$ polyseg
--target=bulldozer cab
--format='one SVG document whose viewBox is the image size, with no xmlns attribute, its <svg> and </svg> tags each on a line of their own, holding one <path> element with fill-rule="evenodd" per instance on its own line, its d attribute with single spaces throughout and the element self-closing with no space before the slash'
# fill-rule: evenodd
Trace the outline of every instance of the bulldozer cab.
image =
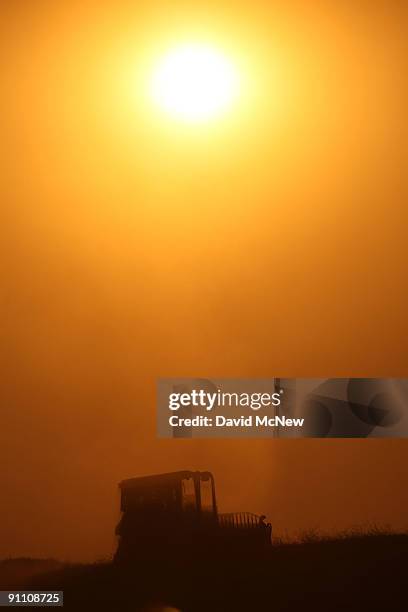
<svg viewBox="0 0 408 612">
<path fill-rule="evenodd" d="M 217 512 L 214 481 L 211 472 L 202 472 L 182 471 L 166 474 L 130 479 L 121 482 L 119 486 L 121 494 L 121 509 L 123 513 L 129 512 L 150 515 L 155 514 L 173 518 L 177 517 L 181 519 L 185 516 L 190 518 L 194 517 L 198 520 L 209 519 L 217 520 Z"/>
<path fill-rule="evenodd" d="M 217 512 L 214 481 L 211 472 L 197 472 L 184 471 L 125 480 L 120 483 L 121 509 L 122 515 L 116 530 L 119 540 L 115 560 L 122 561 L 134 559 L 141 555 L 146 559 L 150 556 L 166 555 L 170 550 L 174 556 L 175 551 L 186 551 L 195 546 L 201 534 L 212 530 L 217 523 Z"/>
</svg>

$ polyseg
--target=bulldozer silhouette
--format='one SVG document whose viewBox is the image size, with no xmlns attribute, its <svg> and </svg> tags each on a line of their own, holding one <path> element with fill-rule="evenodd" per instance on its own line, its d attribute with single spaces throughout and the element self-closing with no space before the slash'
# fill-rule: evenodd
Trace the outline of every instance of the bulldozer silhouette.
<svg viewBox="0 0 408 612">
<path fill-rule="evenodd" d="M 121 518 L 116 530 L 118 545 L 114 560 L 118 562 L 130 562 L 140 559 L 141 554 L 146 561 L 149 557 L 184 556 L 204 554 L 209 551 L 238 550 L 246 549 L 257 550 L 268 547 L 271 543 L 272 528 L 270 523 L 265 522 L 266 517 L 247 512 L 220 514 L 217 508 L 214 478 L 210 472 L 190 471 L 180 471 L 171 473 L 128 479 L 119 483 Z"/>
</svg>

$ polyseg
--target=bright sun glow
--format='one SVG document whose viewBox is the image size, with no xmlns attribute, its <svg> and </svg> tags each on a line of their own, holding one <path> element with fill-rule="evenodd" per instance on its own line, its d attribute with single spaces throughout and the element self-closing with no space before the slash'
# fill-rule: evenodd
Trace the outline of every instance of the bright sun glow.
<svg viewBox="0 0 408 612">
<path fill-rule="evenodd" d="M 221 53 L 214 48 L 202 45 L 189 44 L 179 47 L 169 52 L 159 63 L 153 75 L 152 82 L 152 93 L 155 103 L 175 118 L 188 122 L 200 122 L 214 117 L 226 111 L 238 94 L 238 79 L 236 71 L 231 62 Z"/>
</svg>

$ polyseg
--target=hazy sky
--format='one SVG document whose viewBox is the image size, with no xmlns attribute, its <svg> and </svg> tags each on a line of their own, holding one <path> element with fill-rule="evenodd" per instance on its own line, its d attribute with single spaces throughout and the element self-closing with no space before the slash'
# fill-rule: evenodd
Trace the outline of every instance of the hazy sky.
<svg viewBox="0 0 408 612">
<path fill-rule="evenodd" d="M 1 2 L 1 205 L 0 243 L 1 299 L 0 556 L 25 555 L 91 559 L 112 552 L 118 509 L 117 482 L 126 477 L 185 468 L 214 470 L 220 509 L 265 512 L 281 533 L 310 527 L 335 528 L 370 521 L 406 528 L 408 441 L 314 441 L 158 441 L 155 432 L 155 379 L 159 376 L 265 377 L 270 376 L 407 376 L 407 298 L 406 284 L 407 233 L 406 112 L 406 7 L 404 2 L 156 2 L 20 1 Z M 146 81 L 154 59 L 181 40 L 205 39 L 224 48 L 245 74 L 246 86 L 236 107 L 221 120 L 194 129 L 181 126 L 160 115 L 148 102 Z"/>
</svg>

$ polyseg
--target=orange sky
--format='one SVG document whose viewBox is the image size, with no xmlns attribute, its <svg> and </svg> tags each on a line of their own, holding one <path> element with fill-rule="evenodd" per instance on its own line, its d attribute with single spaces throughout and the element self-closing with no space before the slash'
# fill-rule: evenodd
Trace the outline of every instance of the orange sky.
<svg viewBox="0 0 408 612">
<path fill-rule="evenodd" d="M 21 0 L 1 3 L 1 227 L 1 368 L 0 489 L 0 555 L 26 555 L 89 559 L 109 553 L 114 545 L 113 528 L 118 515 L 117 482 L 125 477 L 182 468 L 214 470 L 221 509 L 264 511 L 281 532 L 311 527 L 334 528 L 371 520 L 407 528 L 407 441 L 314 441 L 157 441 L 155 434 L 155 380 L 157 376 L 265 377 L 270 376 L 407 376 L 406 208 L 406 8 L 403 2 L 251 2 L 114 2 Z M 220 42 L 244 69 L 251 85 L 237 108 L 221 120 L 200 129 L 184 129 L 150 109 L 143 84 L 153 58 L 176 41 L 197 36 Z"/>
</svg>

